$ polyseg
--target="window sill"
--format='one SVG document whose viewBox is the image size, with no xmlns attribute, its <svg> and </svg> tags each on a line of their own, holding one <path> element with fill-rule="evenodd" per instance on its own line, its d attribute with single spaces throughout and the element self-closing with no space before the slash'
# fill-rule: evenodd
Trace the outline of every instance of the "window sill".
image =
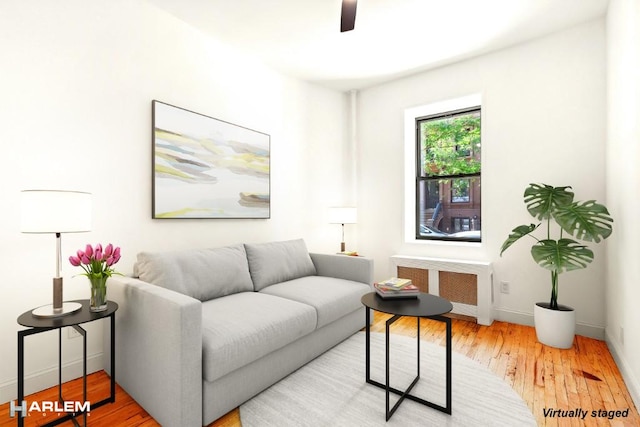
<svg viewBox="0 0 640 427">
<path fill-rule="evenodd" d="M 482 247 L 482 242 L 456 241 L 433 240 L 413 239 L 405 239 L 405 244 L 415 244 L 423 246 L 427 246 L 431 245 L 438 246 L 450 246 L 467 247 L 478 248 Z"/>
</svg>

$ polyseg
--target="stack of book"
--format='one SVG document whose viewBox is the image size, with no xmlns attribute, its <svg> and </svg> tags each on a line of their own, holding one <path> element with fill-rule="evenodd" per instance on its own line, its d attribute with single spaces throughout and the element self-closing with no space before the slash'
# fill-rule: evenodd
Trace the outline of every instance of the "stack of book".
<svg viewBox="0 0 640 427">
<path fill-rule="evenodd" d="M 375 292 L 384 299 L 405 298 L 417 298 L 420 292 L 418 288 L 414 285 L 410 279 L 395 278 L 391 278 L 384 281 L 374 283 Z"/>
</svg>

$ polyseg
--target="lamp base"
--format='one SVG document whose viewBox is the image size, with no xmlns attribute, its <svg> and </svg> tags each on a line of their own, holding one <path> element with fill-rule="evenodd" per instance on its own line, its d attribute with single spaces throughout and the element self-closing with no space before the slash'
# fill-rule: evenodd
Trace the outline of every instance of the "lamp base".
<svg viewBox="0 0 640 427">
<path fill-rule="evenodd" d="M 73 302 L 64 302 L 61 308 L 54 309 L 53 303 L 51 304 L 39 307 L 32 310 L 32 314 L 34 317 L 47 318 L 61 317 L 64 316 L 69 315 L 80 310 L 83 306 L 79 303 Z"/>
</svg>

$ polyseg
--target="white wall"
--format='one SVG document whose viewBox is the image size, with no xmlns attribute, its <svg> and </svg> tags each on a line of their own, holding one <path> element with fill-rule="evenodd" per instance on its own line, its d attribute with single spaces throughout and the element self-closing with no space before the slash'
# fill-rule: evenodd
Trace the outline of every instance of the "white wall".
<svg viewBox="0 0 640 427">
<path fill-rule="evenodd" d="M 550 274 L 536 265 L 531 258 L 527 242 L 519 242 L 500 259 L 499 248 L 514 226 L 533 221 L 526 210 L 521 196 L 529 182 L 542 182 L 553 185 L 572 185 L 578 200 L 593 199 L 605 202 L 605 44 L 604 21 L 598 20 L 541 39 L 362 91 L 359 95 L 359 212 L 359 251 L 375 258 L 375 276 L 380 279 L 395 273 L 389 256 L 399 254 L 490 261 L 494 263 L 494 287 L 497 318 L 531 324 L 534 302 L 548 300 L 550 296 Z M 481 94 L 483 103 L 482 181 L 483 244 L 405 243 L 403 233 L 403 114 L 405 109 L 477 93 Z M 577 309 L 578 333 L 602 337 L 605 323 L 604 298 L 605 265 L 604 246 L 594 248 L 596 260 L 588 269 L 564 274 L 560 278 L 559 301 Z M 496 286 L 502 279 L 510 282 L 510 295 L 501 294 Z M 421 48 L 430 48 L 426 42 Z"/>
<path fill-rule="evenodd" d="M 51 278 L 55 273 L 54 236 L 19 233 L 19 193 L 21 189 L 46 188 L 78 189 L 93 192 L 93 230 L 89 234 L 63 235 L 64 259 L 88 242 L 111 242 L 122 247 L 123 257 L 117 268 L 130 274 L 137 251 L 194 247 L 214 247 L 233 243 L 304 237 L 311 251 L 335 252 L 340 238 L 339 226 L 326 223 L 326 207 L 341 203 L 348 110 L 348 96 L 287 78 L 228 48 L 141 0 L 57 0 L 4 0 L 0 5 L 0 140 L 2 156 L 0 199 L 0 262 L 3 279 L 0 288 L 0 403 L 16 398 L 16 318 L 24 311 L 51 302 Z M 266 220 L 151 220 L 151 103 L 152 98 L 271 134 L 272 219 Z M 56 333 L 28 337 L 26 348 L 27 393 L 53 384 L 57 379 Z M 83 277 L 72 277 L 80 271 L 64 263 L 65 299 L 88 298 L 88 285 Z M 63 335 L 68 376 L 77 375 L 81 350 L 80 340 L 70 340 Z M 89 327 L 89 351 L 92 369 L 100 369 L 101 328 L 91 323 Z"/>
<path fill-rule="evenodd" d="M 640 301 L 640 249 L 638 242 L 640 227 L 638 219 L 640 186 L 640 169 L 638 163 L 640 156 L 640 3 L 633 0 L 611 0 L 607 18 L 607 106 L 607 203 L 616 221 L 616 231 L 609 240 L 606 301 L 607 313 L 606 339 L 624 376 L 627 385 L 635 400 L 636 406 L 640 407 L 640 334 L 638 328 L 640 321 L 640 311 L 637 306 Z"/>
</svg>

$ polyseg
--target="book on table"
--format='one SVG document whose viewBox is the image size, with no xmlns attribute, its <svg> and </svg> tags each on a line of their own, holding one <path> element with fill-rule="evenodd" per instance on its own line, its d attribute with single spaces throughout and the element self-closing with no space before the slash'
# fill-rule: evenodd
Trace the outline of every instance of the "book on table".
<svg viewBox="0 0 640 427">
<path fill-rule="evenodd" d="M 418 288 L 414 285 L 412 283 L 406 284 L 401 288 L 397 289 L 380 283 L 374 283 L 374 288 L 377 294 L 381 297 L 385 299 L 412 298 L 417 298 L 420 292 Z"/>
<path fill-rule="evenodd" d="M 394 277 L 377 283 L 380 285 L 386 288 L 390 289 L 394 289 L 398 290 L 403 288 L 409 285 L 412 285 L 412 281 L 410 279 L 398 278 Z"/>
</svg>

